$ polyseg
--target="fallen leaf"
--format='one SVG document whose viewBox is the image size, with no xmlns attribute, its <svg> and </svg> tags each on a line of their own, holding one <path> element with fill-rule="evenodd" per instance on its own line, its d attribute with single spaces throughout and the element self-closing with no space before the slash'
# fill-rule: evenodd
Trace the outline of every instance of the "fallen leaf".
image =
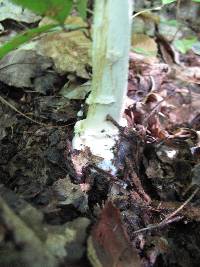
<svg viewBox="0 0 200 267">
<path fill-rule="evenodd" d="M 0 62 L 0 81 L 11 86 L 22 88 L 30 88 L 34 87 L 33 79 L 40 76 L 40 82 L 35 86 L 40 85 L 40 90 L 42 90 L 42 82 L 41 77 L 45 77 L 44 73 L 49 68 L 53 66 L 53 63 L 51 59 L 37 54 L 35 51 L 29 50 L 17 50 L 11 52 L 4 57 Z"/>
<path fill-rule="evenodd" d="M 91 41 L 86 37 L 82 31 L 74 31 L 72 32 L 55 32 L 45 36 L 40 40 L 36 46 L 36 49 L 43 55 L 52 58 L 55 64 L 56 69 L 60 74 L 64 74 L 68 72 L 71 73 L 76 73 L 80 77 L 89 79 L 89 76 L 85 66 L 91 65 L 91 59 L 90 55 Z"/>
<path fill-rule="evenodd" d="M 11 19 L 17 21 L 29 23 L 33 23 L 38 21 L 42 18 L 40 16 L 36 15 L 32 12 L 19 6 L 14 4 L 7 0 L 0 0 L 0 21 L 3 21 L 7 19 Z"/>
<path fill-rule="evenodd" d="M 94 267 L 137 267 L 141 266 L 136 250 L 132 247 L 129 241 L 121 220 L 119 210 L 111 202 L 107 202 L 103 210 L 99 221 L 94 227 L 92 231 L 88 241 L 88 256 L 91 262 Z"/>
<path fill-rule="evenodd" d="M 75 83 L 73 83 L 69 85 L 68 83 L 64 85 L 65 86 L 61 89 L 60 94 L 66 98 L 71 99 L 77 99 L 75 100 L 81 99 L 85 99 L 87 94 L 91 91 L 91 82 L 89 81 L 83 84 L 79 85 Z"/>
</svg>

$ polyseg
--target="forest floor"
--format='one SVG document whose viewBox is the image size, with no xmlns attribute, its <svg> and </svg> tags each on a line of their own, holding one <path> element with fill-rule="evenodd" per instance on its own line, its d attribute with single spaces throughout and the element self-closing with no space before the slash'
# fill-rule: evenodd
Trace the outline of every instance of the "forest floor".
<svg viewBox="0 0 200 267">
<path fill-rule="evenodd" d="M 155 36 L 150 38 L 143 34 L 132 36 L 135 44 L 137 39 L 140 44 L 146 42 L 146 48 L 156 49 L 156 55 L 137 54 L 136 47 L 130 54 L 128 93 L 127 105 L 124 116 L 127 120 L 128 126 L 124 128 L 119 127 L 121 138 L 116 150 L 116 158 L 119 169 L 118 174 L 114 176 L 100 169 L 91 162 L 86 165 L 81 177 L 77 172 L 76 154 L 72 150 L 73 127 L 78 119 L 85 116 L 87 108 L 83 102 L 90 88 L 91 66 L 84 49 L 89 46 L 84 33 L 54 33 L 50 35 L 44 35 L 32 49 L 20 49 L 10 53 L 0 61 L 0 240 L 0 266 L 54 267 L 59 266 L 83 267 L 91 266 L 114 267 L 145 266 L 188 267 L 199 266 L 200 260 L 200 111 L 200 57 L 194 50 L 189 50 L 186 54 L 182 54 L 174 49 L 169 40 L 163 37 L 157 30 Z M 24 24 L 6 20 L 3 24 L 6 33 L 3 38 L 15 30 L 19 32 Z M 63 62 L 61 57 L 70 49 L 75 61 Z M 52 48 L 60 39 L 60 56 Z M 83 116 L 76 117 L 81 108 Z M 66 48 L 66 38 L 70 47 Z M 77 34 L 78 41 L 74 40 Z M 81 63 L 77 60 L 82 57 Z"/>
</svg>

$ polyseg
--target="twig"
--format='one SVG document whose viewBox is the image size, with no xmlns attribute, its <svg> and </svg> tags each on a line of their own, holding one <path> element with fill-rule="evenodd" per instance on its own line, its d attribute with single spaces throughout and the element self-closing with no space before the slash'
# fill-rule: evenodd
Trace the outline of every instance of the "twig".
<svg viewBox="0 0 200 267">
<path fill-rule="evenodd" d="M 128 136 L 124 131 L 124 127 L 121 126 L 116 120 L 112 118 L 113 117 L 108 114 L 106 117 L 106 120 L 109 121 L 118 129 L 121 136 L 127 139 L 128 137 Z"/>
<path fill-rule="evenodd" d="M 171 219 L 173 217 L 185 207 L 193 198 L 197 193 L 199 190 L 199 188 L 196 188 L 189 198 L 177 209 L 163 220 L 162 222 L 167 221 Z"/>
<path fill-rule="evenodd" d="M 6 100 L 1 96 L 0 97 L 0 101 L 4 104 L 8 106 L 13 110 L 18 113 L 22 116 L 31 121 L 42 126 L 43 126 L 47 127 L 48 125 L 37 121 L 29 117 L 20 111 Z"/>
<path fill-rule="evenodd" d="M 106 120 L 111 122 L 120 132 L 123 131 L 123 127 L 119 125 L 119 123 L 115 120 L 112 118 L 113 117 L 108 114 L 106 117 Z"/>
<path fill-rule="evenodd" d="M 150 112 L 146 118 L 144 118 L 143 123 L 143 125 L 147 125 L 146 124 L 151 116 L 155 113 L 157 109 L 163 102 L 167 100 L 175 94 L 171 94 L 165 97 L 156 104 L 152 109 L 151 111 L 150 109 Z"/>
<path fill-rule="evenodd" d="M 32 122 L 44 127 L 66 127 L 71 125 L 75 123 L 71 123 L 69 124 L 60 126 L 50 125 L 37 121 L 26 115 L 20 111 L 10 103 L 1 96 L 0 97 L 0 102 L 1 102 L 6 105 L 10 107 L 13 110 L 25 118 Z"/>
<path fill-rule="evenodd" d="M 164 226 L 174 222 L 178 221 L 184 217 L 182 216 L 183 217 L 179 216 L 177 217 L 170 219 L 172 220 L 166 221 L 167 222 L 161 221 L 161 222 L 157 224 L 153 224 L 148 226 L 144 228 L 142 228 L 133 232 L 133 234 L 138 234 L 138 233 L 146 231 L 151 230 L 162 227 L 164 227 Z"/>
<path fill-rule="evenodd" d="M 179 20 L 179 16 L 180 10 L 181 0 L 177 0 L 176 13 L 176 20 Z"/>
<path fill-rule="evenodd" d="M 162 9 L 164 5 L 160 6 L 147 9 L 142 10 L 133 15 L 132 18 L 133 19 L 138 16 L 144 13 L 151 11 L 157 10 L 161 10 Z"/>
<path fill-rule="evenodd" d="M 89 14 L 93 15 L 95 13 L 90 9 L 88 8 L 86 9 Z"/>
<path fill-rule="evenodd" d="M 144 228 L 142 228 L 133 232 L 135 234 L 149 230 L 155 229 L 161 227 L 162 227 L 180 219 L 184 217 L 179 216 L 175 217 L 175 215 L 181 211 L 192 199 L 197 193 L 199 190 L 199 188 L 196 188 L 189 198 L 178 208 L 175 211 L 169 215 L 159 223 L 150 225 Z"/>
<path fill-rule="evenodd" d="M 143 125 L 146 125 L 150 117 L 155 113 L 157 109 L 166 99 L 165 98 L 161 100 L 152 108 L 152 109 L 146 118 L 144 118 L 143 123 Z"/>
</svg>

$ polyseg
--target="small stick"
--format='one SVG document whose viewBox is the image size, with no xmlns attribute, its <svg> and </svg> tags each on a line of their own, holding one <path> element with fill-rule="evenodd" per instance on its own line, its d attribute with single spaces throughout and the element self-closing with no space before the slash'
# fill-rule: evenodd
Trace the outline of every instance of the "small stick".
<svg viewBox="0 0 200 267">
<path fill-rule="evenodd" d="M 119 125 L 119 123 L 115 120 L 112 118 L 113 117 L 108 114 L 106 117 L 106 120 L 111 122 L 116 128 L 119 128 L 117 129 L 121 132 L 123 132 L 123 127 Z"/>
<path fill-rule="evenodd" d="M 144 228 L 142 228 L 133 232 L 135 234 L 146 231 L 151 230 L 162 227 L 164 227 L 164 226 L 174 222 L 178 221 L 184 217 L 179 216 L 179 217 L 172 218 L 171 220 L 165 222 L 161 221 L 161 222 L 157 224 L 153 224 L 148 226 Z"/>
<path fill-rule="evenodd" d="M 67 127 L 74 124 L 75 123 L 72 123 L 60 126 L 50 125 L 37 121 L 26 115 L 19 110 L 14 106 L 11 104 L 1 96 L 0 97 L 0 102 L 1 102 L 6 105 L 10 107 L 13 110 L 25 118 L 32 122 L 44 127 L 50 127 L 54 128 L 55 126 L 55 128 L 59 127 L 59 128 L 63 127 Z"/>
<path fill-rule="evenodd" d="M 199 188 L 196 188 L 189 198 L 177 209 L 172 213 L 165 218 L 162 222 L 163 222 L 167 221 L 173 217 L 187 205 L 193 198 L 197 193 L 199 190 Z"/>
<path fill-rule="evenodd" d="M 179 212 L 188 204 L 197 193 L 199 190 L 199 188 L 196 188 L 189 198 L 177 209 L 174 212 L 169 215 L 159 223 L 147 226 L 148 227 L 142 228 L 133 232 L 134 234 L 149 230 L 151 230 L 157 228 L 162 227 L 175 221 L 179 220 L 184 217 L 179 216 L 175 217 L 174 216 Z"/>
<path fill-rule="evenodd" d="M 31 121 L 34 123 L 38 124 L 44 127 L 44 126 L 47 127 L 48 125 L 37 121 L 27 116 L 23 113 L 20 111 L 15 107 L 7 101 L 2 97 L 0 95 L 0 101 L 4 104 L 8 106 L 13 110 L 22 116 Z"/>
<path fill-rule="evenodd" d="M 133 15 L 132 14 L 132 19 L 133 19 L 138 16 L 144 13 L 152 11 L 160 10 L 165 6 L 163 5 L 160 6 L 151 8 L 142 10 Z"/>
</svg>

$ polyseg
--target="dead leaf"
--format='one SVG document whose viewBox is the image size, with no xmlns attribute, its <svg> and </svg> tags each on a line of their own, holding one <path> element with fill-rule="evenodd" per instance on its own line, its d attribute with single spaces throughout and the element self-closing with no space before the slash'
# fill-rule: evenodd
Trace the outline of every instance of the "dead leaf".
<svg viewBox="0 0 200 267">
<path fill-rule="evenodd" d="M 71 24 L 76 25 L 77 25 L 85 27 L 87 27 L 87 23 L 80 17 L 76 16 L 68 16 L 65 20 L 64 24 L 73 25 Z M 53 23 L 56 23 L 56 20 L 52 20 L 54 19 L 48 17 L 44 17 L 40 22 L 39 25 L 40 27 L 46 25 Z"/>
<path fill-rule="evenodd" d="M 47 85 L 42 85 L 42 81 L 43 83 L 45 78 L 44 72 L 48 69 L 54 65 L 51 59 L 37 54 L 35 51 L 29 50 L 17 50 L 11 52 L 4 57 L 0 62 L 0 81 L 1 81 L 10 86 L 21 88 L 30 88 L 34 87 L 33 80 L 35 78 L 40 78 L 40 82 L 35 86 L 39 86 L 41 90 L 43 86 Z M 43 80 L 41 79 L 43 76 Z"/>
<path fill-rule="evenodd" d="M 29 23 L 33 23 L 39 21 L 41 17 L 36 15 L 32 12 L 26 9 L 25 9 L 18 5 L 13 4 L 11 1 L 7 0 L 1 0 L 0 3 L 0 21 L 3 21 L 7 19 L 11 19 L 17 21 Z"/>
<path fill-rule="evenodd" d="M 67 178 L 57 180 L 53 185 L 55 194 L 59 200 L 59 196 L 60 198 L 59 205 L 72 205 L 82 212 L 86 212 L 88 208 L 88 200 L 87 196 L 81 189 L 80 185 L 72 184 L 68 176 Z"/>
<path fill-rule="evenodd" d="M 62 89 L 61 88 L 60 94 L 66 98 L 69 99 L 74 99 L 76 100 L 81 99 L 85 99 L 87 94 L 91 91 L 91 82 L 89 81 L 83 84 L 78 84 L 78 81 L 75 82 L 70 84 L 68 83 L 66 83 Z"/>
<path fill-rule="evenodd" d="M 56 32 L 46 35 L 42 39 L 41 38 L 36 46 L 36 48 L 42 55 L 47 56 L 52 58 L 55 64 L 56 69 L 60 74 L 64 74 L 68 72 L 71 73 L 76 73 L 80 77 L 89 79 L 89 75 L 86 69 L 86 66 L 91 65 L 91 59 L 90 55 L 91 41 L 86 37 L 82 31 L 74 31 L 72 32 Z"/>
<path fill-rule="evenodd" d="M 93 227 L 92 234 L 89 238 L 88 243 L 88 256 L 91 262 L 94 267 L 137 267 L 141 266 L 136 250 L 132 247 L 129 241 L 121 221 L 119 209 L 116 208 L 111 202 L 107 202 L 103 210 L 99 222 Z"/>
</svg>

